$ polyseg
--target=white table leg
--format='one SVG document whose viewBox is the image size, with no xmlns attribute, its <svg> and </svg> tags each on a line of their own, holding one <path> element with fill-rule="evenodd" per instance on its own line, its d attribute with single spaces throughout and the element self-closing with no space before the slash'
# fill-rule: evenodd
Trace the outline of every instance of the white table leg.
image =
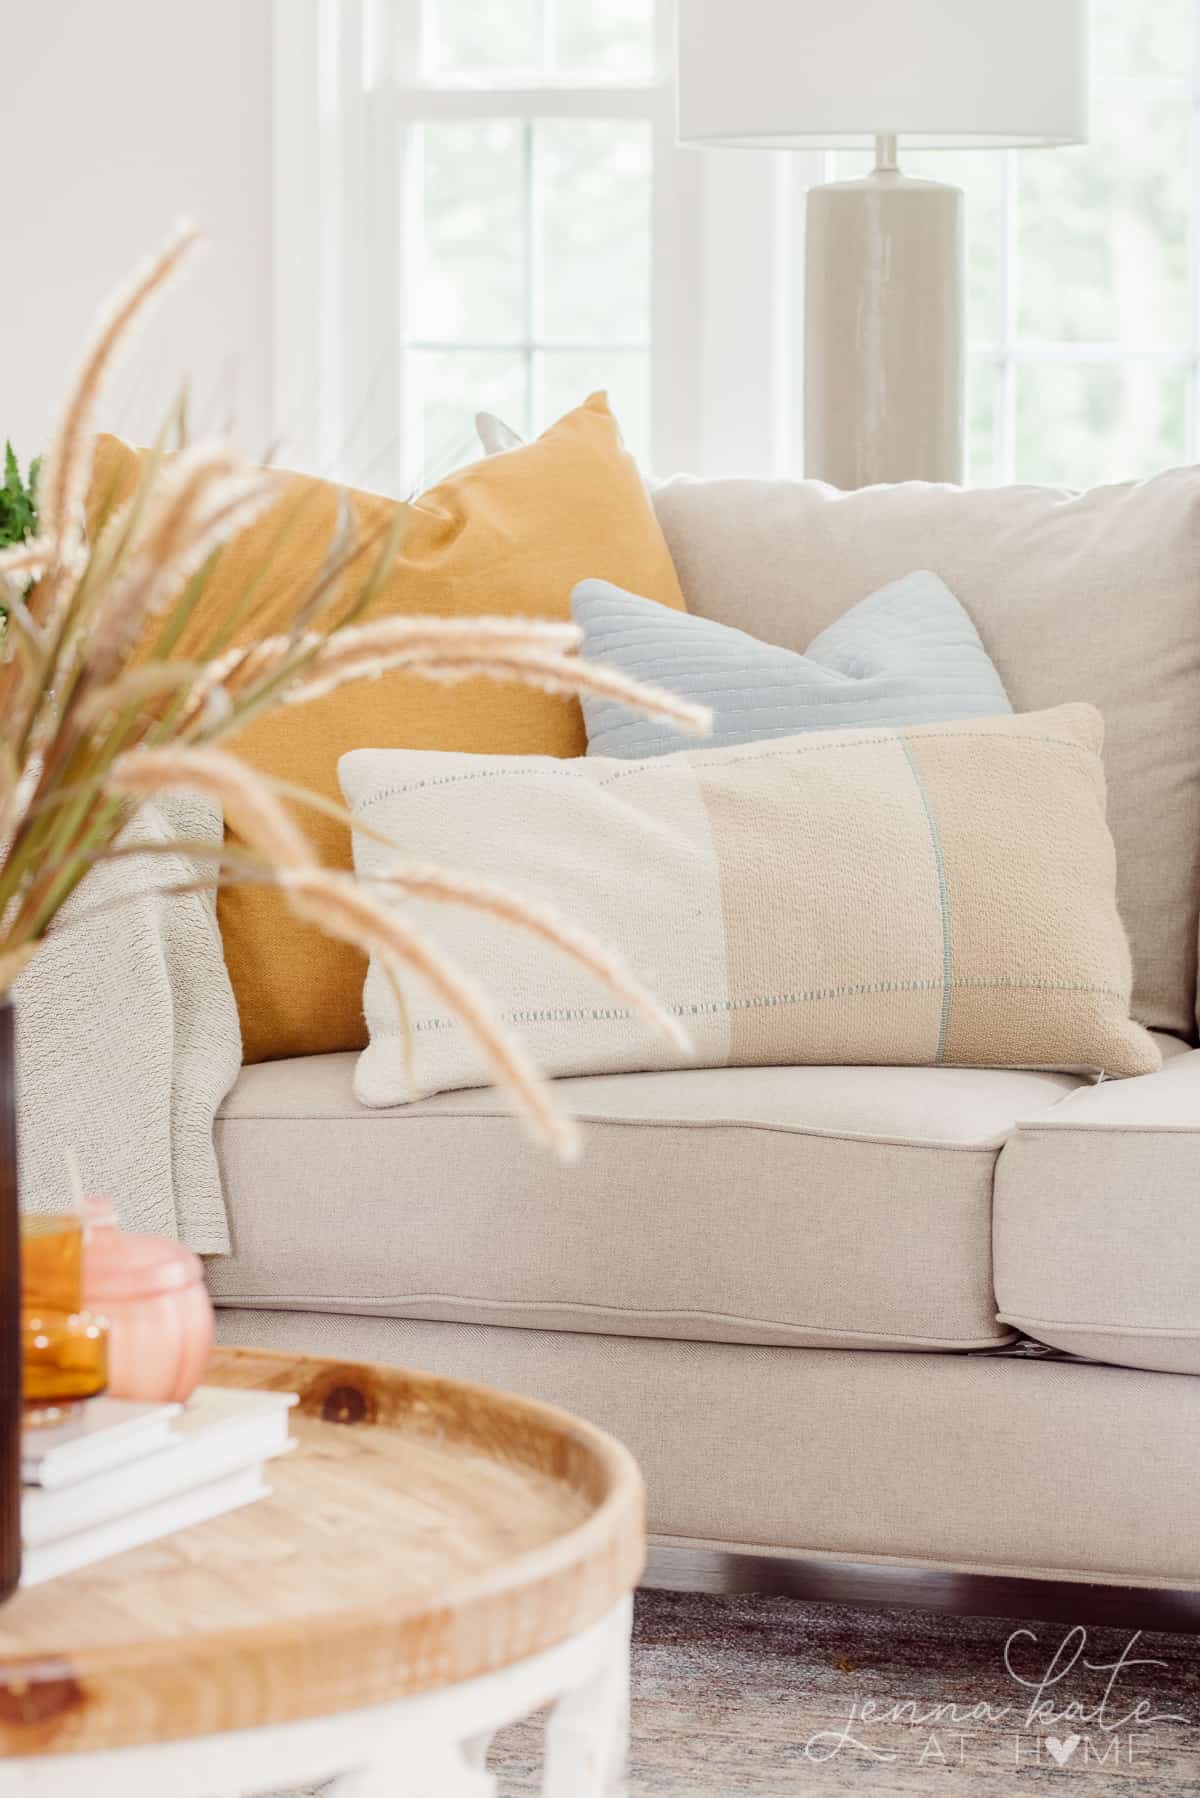
<svg viewBox="0 0 1200 1798">
<path fill-rule="evenodd" d="M 345 1773 L 336 1778 L 324 1798 L 496 1798 L 496 1784 L 492 1775 L 472 1765 L 465 1751 L 456 1744 L 432 1740 L 405 1742 L 393 1753 L 369 1766 Z"/>
<path fill-rule="evenodd" d="M 462 1744 L 462 1752 L 471 1768 L 481 1771 L 486 1771 L 487 1756 L 493 1739 L 494 1731 L 488 1731 L 472 1737 Z"/>
<path fill-rule="evenodd" d="M 629 1641 L 633 1609 L 629 1605 L 623 1631 L 615 1633 L 602 1665 L 581 1685 L 564 1693 L 554 1704 L 547 1721 L 542 1798 L 617 1798 L 623 1790 L 629 1738 Z"/>
</svg>

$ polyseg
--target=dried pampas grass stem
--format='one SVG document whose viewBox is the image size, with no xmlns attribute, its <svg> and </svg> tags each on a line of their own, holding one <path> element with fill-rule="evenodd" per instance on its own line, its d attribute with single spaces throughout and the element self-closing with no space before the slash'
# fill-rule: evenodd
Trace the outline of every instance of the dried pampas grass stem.
<svg viewBox="0 0 1200 1798">
<path fill-rule="evenodd" d="M 197 790 L 219 803 L 234 838 L 219 850 L 175 842 L 213 864 L 213 880 L 168 889 L 183 894 L 210 884 L 274 883 L 297 914 L 378 959 L 407 1032 L 402 976 L 417 977 L 458 1020 L 531 1129 L 565 1157 L 578 1151 L 578 1135 L 521 1049 L 469 980 L 405 915 L 398 896 L 465 907 L 532 934 L 585 969 L 618 999 L 687 1052 L 687 1033 L 610 950 L 548 908 L 465 873 L 397 862 L 389 874 L 360 884 L 347 872 L 323 868 L 291 809 L 302 803 L 352 829 L 366 829 L 330 799 L 257 775 L 218 743 L 274 707 L 303 705 L 353 681 L 399 671 L 439 682 L 485 677 L 618 701 L 695 734 L 709 727 L 706 709 L 579 658 L 581 632 L 571 623 L 519 617 L 368 616 L 387 581 L 414 509 L 398 504 L 386 523 L 357 537 L 353 507 L 343 494 L 324 560 L 292 591 L 278 593 L 279 550 L 291 531 L 304 535 L 299 501 L 279 504 L 272 538 L 238 591 L 205 615 L 217 552 L 277 499 L 278 478 L 247 463 L 223 442 L 186 446 L 186 407 L 173 408 L 128 500 L 102 495 L 90 542 L 85 517 L 97 403 L 106 377 L 132 330 L 194 252 L 199 235 L 185 225 L 115 298 L 96 328 L 41 469 L 38 536 L 0 551 L 0 997 L 29 963 L 71 895 L 98 862 L 154 852 L 118 838 L 138 805 L 167 790 Z"/>
<path fill-rule="evenodd" d="M 686 1030 L 630 973 L 622 959 L 587 932 L 560 917 L 553 908 L 515 894 L 500 886 L 469 875 L 455 874 L 434 866 L 395 867 L 371 876 L 369 884 L 382 886 L 411 897 L 456 905 L 484 913 L 536 937 L 584 967 L 605 988 L 639 1014 L 683 1054 L 692 1054 L 692 1042 Z"/>
<path fill-rule="evenodd" d="M 83 503 L 91 470 L 95 407 L 105 379 L 116 356 L 133 327 L 180 270 L 201 241 L 199 232 L 185 223 L 178 228 L 160 253 L 135 271 L 127 287 L 115 295 L 100 319 L 41 469 L 38 494 L 41 533 L 51 542 L 56 560 L 64 561 L 83 535 Z"/>
<path fill-rule="evenodd" d="M 328 933 L 392 959 L 415 973 L 461 1022 L 479 1048 L 496 1083 L 506 1091 L 532 1131 L 564 1160 L 575 1160 L 580 1149 L 577 1128 L 554 1103 L 545 1084 L 514 1037 L 499 1022 L 473 984 L 411 926 L 347 878 L 323 869 L 284 871 L 279 880 L 294 909 Z"/>
<path fill-rule="evenodd" d="M 267 785 L 228 752 L 210 748 L 137 749 L 117 758 L 106 784 L 109 791 L 120 797 L 150 796 L 169 790 L 190 790 L 204 793 L 221 804 L 227 821 L 242 839 L 279 869 L 297 869 L 315 865 L 316 858 L 307 838 L 293 822 Z"/>
</svg>

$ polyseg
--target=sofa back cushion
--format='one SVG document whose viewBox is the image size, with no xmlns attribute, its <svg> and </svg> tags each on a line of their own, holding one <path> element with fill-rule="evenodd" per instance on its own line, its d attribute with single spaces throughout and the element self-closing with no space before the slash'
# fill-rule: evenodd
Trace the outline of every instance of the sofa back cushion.
<svg viewBox="0 0 1200 1798">
<path fill-rule="evenodd" d="M 1134 1015 L 1148 1026 L 1194 1036 L 1200 882 L 1200 470 L 1176 470 L 1142 483 L 1111 486 L 1082 494 L 1032 487 L 969 491 L 917 482 L 842 493 L 817 482 L 677 479 L 660 486 L 654 498 L 690 611 L 798 650 L 874 589 L 921 566 L 936 571 L 963 603 L 1019 712 L 1086 699 L 1104 714 L 1109 821 L 1118 852 L 1118 898 L 1134 957 Z"/>
</svg>

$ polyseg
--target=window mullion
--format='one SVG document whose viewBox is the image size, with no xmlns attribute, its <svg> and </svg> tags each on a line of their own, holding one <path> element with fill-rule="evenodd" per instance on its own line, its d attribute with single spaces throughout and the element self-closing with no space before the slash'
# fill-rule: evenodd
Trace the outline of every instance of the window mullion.
<svg viewBox="0 0 1200 1798">
<path fill-rule="evenodd" d="M 380 383 L 380 427 L 386 434 L 383 445 L 393 491 L 406 492 L 414 489 L 425 461 L 424 424 L 421 385 L 411 347 L 411 297 L 422 254 L 424 178 L 421 130 L 392 100 L 395 85 L 417 83 L 428 62 L 432 11 L 430 0 L 372 0 L 385 16 L 385 53 L 379 61 L 385 80 L 375 96 L 378 109 L 381 181 L 377 218 L 396 223 L 379 233 L 386 272 L 379 296 L 380 309 L 390 306 L 395 353 Z"/>
<path fill-rule="evenodd" d="M 650 460 L 655 473 L 702 472 L 704 327 L 705 297 L 702 287 L 705 185 L 710 153 L 680 148 L 677 143 L 674 86 L 676 48 L 674 0 L 656 0 L 654 23 L 654 96 L 650 112 L 651 126 L 650 417 Z"/>
<path fill-rule="evenodd" d="M 274 172 L 274 352 L 272 376 L 271 431 L 287 463 L 303 468 L 317 467 L 322 397 L 319 376 L 319 294 L 322 271 L 322 244 L 312 201 L 320 179 L 321 141 L 318 83 L 319 51 L 316 12 L 309 9 L 296 29 L 289 0 L 275 0 L 273 146 Z"/>
<path fill-rule="evenodd" d="M 325 474 L 339 475 L 363 450 L 356 407 L 366 387 L 366 236 L 362 216 L 365 203 L 365 96 L 363 90 L 363 50 L 365 31 L 363 0 L 319 0 L 317 11 L 319 156 L 317 186 L 317 219 L 320 247 L 318 358 L 316 372 L 320 395 L 317 448 L 319 466 Z"/>
<path fill-rule="evenodd" d="M 999 483 L 1010 483 L 1016 478 L 1017 348 L 1019 293 L 1019 154 L 1013 150 L 1004 153 L 1001 208 L 1002 232 L 999 265 L 1000 301 L 1000 345 L 998 391 L 996 397 L 994 478 Z"/>
<path fill-rule="evenodd" d="M 525 377 L 526 433 L 532 437 L 540 427 L 540 409 L 538 356 L 534 346 L 541 336 L 544 313 L 542 234 L 540 164 L 540 144 L 537 123 L 526 118 L 523 128 L 523 155 L 525 243 L 524 373 Z"/>
<path fill-rule="evenodd" d="M 556 33 L 555 0 L 539 0 L 539 44 L 541 63 L 541 71 L 544 78 L 549 79 L 556 61 Z"/>
<path fill-rule="evenodd" d="M 426 463 L 422 383 L 418 376 L 410 335 L 412 293 L 423 258 L 424 226 L 424 132 L 419 125 L 400 126 L 403 146 L 403 180 L 398 239 L 400 246 L 400 324 L 403 346 L 398 384 L 398 413 L 402 437 L 403 482 L 406 489 L 414 488 Z"/>
<path fill-rule="evenodd" d="M 390 88 L 391 103 L 408 118 L 433 120 L 474 120 L 492 118 L 555 118 L 589 120 L 645 120 L 654 118 L 661 93 L 660 83 L 604 81 L 595 83 L 543 82 L 532 85 L 471 86 L 441 79 L 437 81 L 395 81 Z"/>
</svg>

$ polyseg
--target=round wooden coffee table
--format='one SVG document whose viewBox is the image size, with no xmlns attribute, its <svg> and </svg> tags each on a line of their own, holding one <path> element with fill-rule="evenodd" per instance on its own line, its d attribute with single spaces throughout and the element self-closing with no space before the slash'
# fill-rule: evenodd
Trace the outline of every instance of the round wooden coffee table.
<svg viewBox="0 0 1200 1798">
<path fill-rule="evenodd" d="M 332 1778 L 338 1798 L 483 1798 L 496 1791 L 484 1759 L 494 1730 L 549 1703 L 543 1792 L 553 1798 L 596 1798 L 618 1788 L 626 1749 L 631 1594 L 644 1561 L 643 1488 L 633 1459 L 617 1442 L 564 1412 L 482 1387 L 378 1366 L 224 1349 L 214 1358 L 209 1383 L 299 1392 L 295 1452 L 269 1465 L 271 1496 L 236 1512 L 15 1596 L 0 1612 L 0 1798 L 223 1798 Z"/>
</svg>

